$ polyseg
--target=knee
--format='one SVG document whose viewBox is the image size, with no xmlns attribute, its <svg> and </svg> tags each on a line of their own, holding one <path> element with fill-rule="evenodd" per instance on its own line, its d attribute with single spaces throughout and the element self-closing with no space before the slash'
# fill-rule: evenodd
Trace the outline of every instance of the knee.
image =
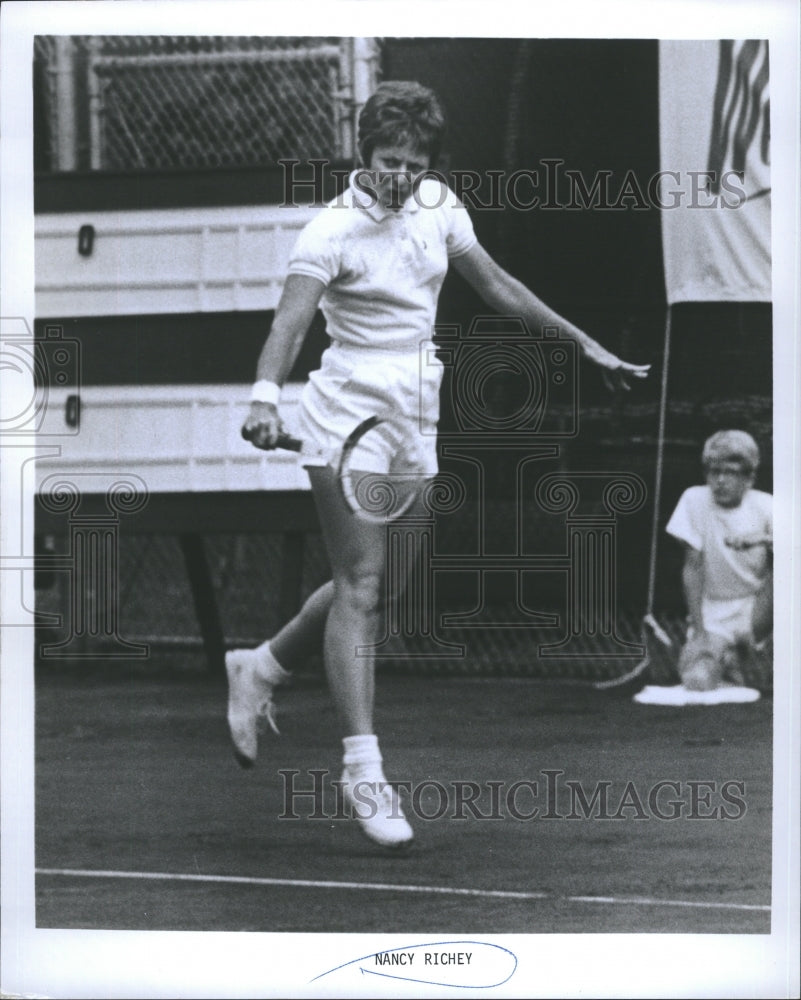
<svg viewBox="0 0 801 1000">
<path fill-rule="evenodd" d="M 711 660 L 701 660 L 694 663 L 681 675 L 682 683 L 687 689 L 695 691 L 706 691 L 715 689 L 720 686 L 720 672 Z"/>
<path fill-rule="evenodd" d="M 688 639 L 681 651 L 678 666 L 678 671 L 682 682 L 687 689 L 699 691 L 716 689 L 723 682 L 723 657 L 727 644 L 722 638 L 709 633 L 698 636 L 693 636 Z"/>
<path fill-rule="evenodd" d="M 382 574 L 365 568 L 355 567 L 341 579 L 335 582 L 335 591 L 346 604 L 350 608 L 362 614 L 377 614 L 382 610 L 385 600 Z"/>
</svg>

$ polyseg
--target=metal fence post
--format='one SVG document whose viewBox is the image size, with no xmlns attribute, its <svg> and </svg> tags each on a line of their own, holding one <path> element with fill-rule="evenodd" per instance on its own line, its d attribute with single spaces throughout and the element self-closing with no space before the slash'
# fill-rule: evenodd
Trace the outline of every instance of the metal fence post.
<svg viewBox="0 0 801 1000">
<path fill-rule="evenodd" d="M 75 88 L 75 50 L 72 37 L 58 35 L 55 39 L 55 75 L 56 135 L 54 139 L 57 170 L 62 171 L 71 171 L 77 169 L 76 93 Z"/>
<path fill-rule="evenodd" d="M 101 40 L 96 36 L 90 38 L 88 42 L 87 77 L 87 90 L 89 97 L 89 129 L 90 151 L 90 169 L 97 170 L 102 169 L 102 100 L 101 83 L 97 68 L 97 61 L 99 57 Z"/>
<path fill-rule="evenodd" d="M 377 40 L 373 38 L 354 38 L 353 43 L 353 82 L 354 120 L 358 120 L 358 115 L 364 105 L 375 89 L 376 85 L 379 60 L 379 50 Z"/>
</svg>

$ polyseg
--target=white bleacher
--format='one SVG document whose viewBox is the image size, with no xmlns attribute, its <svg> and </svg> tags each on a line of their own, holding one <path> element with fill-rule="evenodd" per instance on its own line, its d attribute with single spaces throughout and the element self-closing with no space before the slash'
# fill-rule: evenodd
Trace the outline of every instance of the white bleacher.
<svg viewBox="0 0 801 1000">
<path fill-rule="evenodd" d="M 43 214 L 35 216 L 36 317 L 135 315 L 273 309 L 277 304 L 289 254 L 299 231 L 319 208 L 267 205 L 158 210 Z M 79 232 L 84 225 L 94 227 L 92 254 L 83 257 L 78 251 Z"/>
<path fill-rule="evenodd" d="M 295 453 L 280 450 L 261 452 L 241 438 L 241 427 L 249 408 L 249 387 L 226 385 L 168 385 L 137 387 L 125 386 L 82 387 L 79 433 L 67 433 L 57 439 L 60 455 L 36 461 L 37 486 L 55 473 L 68 474 L 91 470 L 113 476 L 132 472 L 143 479 L 151 493 L 262 490 L 308 490 L 309 480 Z M 47 397 L 48 429 L 66 428 L 66 401 L 69 393 L 53 389 Z M 291 434 L 301 386 L 288 383 L 282 394 L 281 415 Z"/>
<path fill-rule="evenodd" d="M 289 252 L 298 232 L 318 208 L 259 206 L 37 215 L 35 222 L 36 315 L 38 319 L 166 313 L 199 313 L 273 309 L 277 305 Z M 239 436 L 248 407 L 249 385 L 168 385 L 150 386 L 80 386 L 80 425 L 78 433 L 65 435 L 68 391 L 51 388 L 47 397 L 47 427 L 56 429 L 60 454 L 37 462 L 37 483 L 58 472 L 96 471 L 139 474 L 151 492 L 187 492 L 309 489 L 308 479 L 294 454 L 282 451 L 260 452 Z M 290 432 L 301 386 L 288 384 L 283 391 L 282 415 Z M 89 257 L 78 254 L 78 233 L 86 224 L 94 228 L 94 244 Z"/>
</svg>

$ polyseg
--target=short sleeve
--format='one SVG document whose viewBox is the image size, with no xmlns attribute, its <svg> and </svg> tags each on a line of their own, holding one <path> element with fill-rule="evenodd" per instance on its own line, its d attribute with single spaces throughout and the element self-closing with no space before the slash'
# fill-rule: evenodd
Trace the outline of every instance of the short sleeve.
<svg viewBox="0 0 801 1000">
<path fill-rule="evenodd" d="M 755 491 L 757 495 L 758 499 L 760 513 L 763 520 L 763 529 L 766 534 L 773 536 L 773 496 L 768 493 L 760 491 Z"/>
<path fill-rule="evenodd" d="M 288 274 L 306 275 L 318 279 L 326 285 L 330 284 L 339 274 L 341 257 L 340 243 L 335 234 L 331 232 L 328 224 L 327 210 L 323 209 L 321 213 L 308 223 L 297 238 L 289 259 Z"/>
<path fill-rule="evenodd" d="M 446 236 L 445 240 L 448 258 L 452 259 L 461 256 L 474 246 L 477 240 L 469 213 L 460 199 L 454 192 L 448 189 L 443 209 L 446 213 Z"/>
<path fill-rule="evenodd" d="M 689 545 L 697 551 L 703 551 L 703 541 L 702 526 L 700 522 L 699 495 L 696 488 L 690 488 L 683 493 L 666 527 L 666 532 L 676 539 Z"/>
</svg>

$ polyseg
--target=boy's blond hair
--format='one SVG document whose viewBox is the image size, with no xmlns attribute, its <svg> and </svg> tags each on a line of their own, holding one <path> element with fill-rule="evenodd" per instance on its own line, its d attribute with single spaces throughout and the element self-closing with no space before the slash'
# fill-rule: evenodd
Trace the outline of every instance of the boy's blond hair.
<svg viewBox="0 0 801 1000">
<path fill-rule="evenodd" d="M 739 462 L 747 473 L 755 473 L 759 466 L 760 460 L 759 448 L 751 435 L 744 431 L 738 430 L 723 430 L 712 435 L 704 444 L 702 455 L 703 466 L 708 469 L 712 464 L 719 462 Z"/>
</svg>

